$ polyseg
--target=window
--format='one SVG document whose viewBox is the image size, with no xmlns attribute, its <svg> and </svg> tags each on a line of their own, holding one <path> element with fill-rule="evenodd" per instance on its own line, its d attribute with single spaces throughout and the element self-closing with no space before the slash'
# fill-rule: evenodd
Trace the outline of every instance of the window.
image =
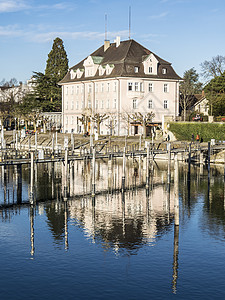
<svg viewBox="0 0 225 300">
<path fill-rule="evenodd" d="M 152 73 L 153 71 L 152 67 L 149 67 L 149 73 Z"/>
<path fill-rule="evenodd" d="M 68 125 L 68 116 L 66 116 L 65 124 Z"/>
<path fill-rule="evenodd" d="M 149 83 L 149 92 L 153 92 L 153 84 L 151 83 Z"/>
<path fill-rule="evenodd" d="M 104 100 L 101 100 L 101 109 L 105 108 L 104 107 Z"/>
<path fill-rule="evenodd" d="M 117 106 L 117 101 L 118 100 L 114 99 L 114 107 L 116 110 Z"/>
<path fill-rule="evenodd" d="M 79 101 L 77 99 L 76 104 L 76 108 L 78 111 L 79 107 Z"/>
<path fill-rule="evenodd" d="M 163 89 L 165 93 L 168 93 L 168 87 L 169 89 L 168 84 L 164 84 L 164 88 Z"/>
<path fill-rule="evenodd" d="M 111 91 L 110 90 L 110 83 L 107 83 L 107 92 Z"/>
<path fill-rule="evenodd" d="M 98 100 L 96 98 L 95 107 L 97 110 L 98 108 Z"/>
<path fill-rule="evenodd" d="M 162 69 L 162 74 L 166 74 L 167 73 L 167 69 L 165 68 Z"/>
<path fill-rule="evenodd" d="M 135 99 L 137 98 L 133 99 L 133 109 L 136 109 L 137 107 L 137 99 Z"/>
<path fill-rule="evenodd" d="M 117 89 L 117 82 L 114 82 L 114 90 L 116 93 Z"/>
<path fill-rule="evenodd" d="M 88 108 L 91 108 L 91 100 L 88 100 Z"/>
<path fill-rule="evenodd" d="M 135 66 L 134 68 L 134 72 L 137 73 L 138 73 L 139 69 L 139 67 Z"/>
<path fill-rule="evenodd" d="M 168 100 L 164 100 L 164 109 L 168 109 Z"/>
<path fill-rule="evenodd" d="M 66 101 L 65 105 L 65 109 L 68 110 L 68 101 Z"/>
<path fill-rule="evenodd" d="M 128 91 L 132 91 L 132 82 L 129 82 L 128 85 Z"/>
<path fill-rule="evenodd" d="M 81 103 L 81 107 L 83 110 L 84 106 L 84 100 L 82 100 Z"/>
<path fill-rule="evenodd" d="M 109 109 L 110 107 L 110 101 L 111 100 L 107 99 L 107 103 L 106 108 Z"/>
<path fill-rule="evenodd" d="M 72 99 L 71 106 L 71 110 L 75 109 L 74 108 L 74 101 Z"/>
<path fill-rule="evenodd" d="M 71 89 L 71 93 L 73 96 L 74 92 L 74 86 L 72 86 Z"/>
<path fill-rule="evenodd" d="M 76 94 L 79 94 L 79 86 L 77 86 L 76 89 Z"/>
<path fill-rule="evenodd" d="M 135 82 L 135 91 L 139 91 L 139 86 L 138 82 Z"/>
<path fill-rule="evenodd" d="M 143 92 L 143 83 L 140 83 L 140 91 Z"/>
<path fill-rule="evenodd" d="M 88 87 L 88 93 L 91 93 L 92 89 L 91 84 L 89 84 Z"/>
<path fill-rule="evenodd" d="M 151 109 L 153 108 L 153 103 L 152 99 L 149 99 L 148 102 L 148 108 Z"/>
<path fill-rule="evenodd" d="M 74 116 L 72 116 L 71 119 L 71 125 L 73 125 L 74 121 Z"/>
<path fill-rule="evenodd" d="M 104 92 L 104 83 L 102 83 L 101 88 L 101 92 Z"/>
</svg>

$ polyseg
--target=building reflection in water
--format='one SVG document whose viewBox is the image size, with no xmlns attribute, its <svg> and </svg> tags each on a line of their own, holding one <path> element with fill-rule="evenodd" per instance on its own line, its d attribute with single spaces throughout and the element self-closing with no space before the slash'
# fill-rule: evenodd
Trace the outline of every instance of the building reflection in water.
<svg viewBox="0 0 225 300">
<path fill-rule="evenodd" d="M 184 213 L 187 205 L 188 216 L 191 214 L 191 209 L 196 200 L 196 185 L 205 195 L 206 216 L 204 224 L 215 231 L 215 219 L 224 224 L 225 192 L 225 180 L 220 188 L 215 189 L 214 178 L 216 174 L 223 174 L 224 169 L 221 171 L 211 167 L 209 177 L 206 169 L 202 170 L 202 166 L 188 169 L 186 164 L 179 165 L 176 160 L 171 166 L 171 177 L 168 181 L 167 170 L 167 165 L 163 163 L 150 164 L 150 175 L 148 188 L 146 191 L 146 172 L 145 163 L 132 157 L 126 160 L 125 192 L 120 194 L 122 174 L 122 161 L 113 159 L 96 161 L 96 196 L 91 198 L 91 162 L 87 160 L 72 162 L 67 170 L 58 164 L 39 165 L 35 165 L 34 178 L 35 193 L 34 202 L 29 204 L 30 230 L 30 255 L 34 257 L 35 249 L 34 233 L 35 227 L 35 211 L 41 214 L 45 213 L 48 227 L 53 236 L 55 245 L 59 247 L 64 247 L 66 251 L 69 246 L 69 230 L 73 230 L 73 226 L 78 226 L 83 228 L 85 236 L 101 246 L 106 251 L 112 251 L 117 255 L 132 255 L 137 253 L 139 249 L 145 245 L 154 245 L 161 236 L 171 229 L 174 220 L 173 265 L 172 289 L 176 294 L 178 273 L 179 219 L 179 193 L 182 197 L 182 220 L 184 220 Z M 18 168 L 9 169 L 1 168 L 1 176 L 2 196 L 1 203 L 4 207 L 0 211 L 0 218 L 10 220 L 12 214 L 17 213 L 25 202 L 25 195 L 29 196 L 29 168 Z M 218 207 L 218 203 L 222 205 L 222 214 Z M 9 207 L 14 201 L 16 205 Z M 67 227 L 69 219 L 71 225 Z M 11 191 L 12 181 L 14 185 Z"/>
</svg>

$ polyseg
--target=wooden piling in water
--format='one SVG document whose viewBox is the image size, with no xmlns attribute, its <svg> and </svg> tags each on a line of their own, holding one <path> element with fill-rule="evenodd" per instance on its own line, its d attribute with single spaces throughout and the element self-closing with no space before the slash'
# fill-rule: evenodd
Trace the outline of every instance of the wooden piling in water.
<svg viewBox="0 0 225 300">
<path fill-rule="evenodd" d="M 30 202 L 33 203 L 34 197 L 34 190 L 33 192 L 34 186 L 34 152 L 29 153 L 31 154 L 31 158 L 30 173 L 30 195 L 29 199 L 30 197 Z"/>
<path fill-rule="evenodd" d="M 96 155 L 95 150 L 95 149 L 93 146 L 92 155 L 92 197 L 95 197 L 95 158 L 96 160 L 95 153 Z"/>
<path fill-rule="evenodd" d="M 174 165 L 174 219 L 175 225 L 179 225 L 179 179 L 178 164 L 178 160 L 175 160 Z"/>
<path fill-rule="evenodd" d="M 126 191 L 125 190 L 125 179 L 126 165 L 126 150 L 124 146 L 123 156 L 123 160 L 122 175 L 122 192 Z"/>
<path fill-rule="evenodd" d="M 53 132 L 52 139 L 52 158 L 54 158 L 54 149 L 55 147 L 54 142 L 54 137 L 55 139 L 54 134 Z"/>
<path fill-rule="evenodd" d="M 168 171 L 167 178 L 167 182 L 170 183 L 171 175 L 171 145 L 169 141 L 167 144 L 168 159 Z"/>
<path fill-rule="evenodd" d="M 147 148 L 147 152 L 146 167 L 146 190 L 150 189 L 149 188 L 149 161 L 150 151 L 149 144 Z"/>
</svg>

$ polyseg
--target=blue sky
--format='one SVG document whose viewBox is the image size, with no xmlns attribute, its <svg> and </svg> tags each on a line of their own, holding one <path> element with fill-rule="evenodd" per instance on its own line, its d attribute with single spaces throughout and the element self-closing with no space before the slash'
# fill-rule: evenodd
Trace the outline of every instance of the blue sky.
<svg viewBox="0 0 225 300">
<path fill-rule="evenodd" d="M 181 76 L 187 70 L 193 67 L 200 73 L 200 63 L 217 55 L 225 55 L 225 40 L 224 36 L 225 22 L 225 0 L 123 0 L 64 0 L 60 1 L 50 0 L 0 0 L 0 82 L 4 77 L 7 81 L 14 77 L 19 81 L 25 81 L 32 76 L 33 71 L 44 72 L 48 54 L 52 47 L 53 40 L 57 37 L 62 38 L 69 61 L 69 66 L 73 66 L 104 43 L 105 29 L 105 14 L 107 14 L 108 39 L 113 41 L 118 34 L 122 40 L 128 39 L 128 24 L 129 6 L 131 6 L 132 21 L 131 26 L 131 37 L 164 59 L 171 62 L 176 72 Z"/>
</svg>

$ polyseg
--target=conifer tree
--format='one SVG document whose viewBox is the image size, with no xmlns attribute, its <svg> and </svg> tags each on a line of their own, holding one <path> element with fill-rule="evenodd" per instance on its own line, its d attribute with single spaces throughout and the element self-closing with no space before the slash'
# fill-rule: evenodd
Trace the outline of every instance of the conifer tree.
<svg viewBox="0 0 225 300">
<path fill-rule="evenodd" d="M 62 79 L 66 74 L 68 70 L 68 61 L 66 52 L 64 48 L 63 41 L 59 38 L 58 37 L 54 40 L 53 44 L 52 49 L 48 55 L 48 57 L 45 71 L 45 75 L 55 79 L 56 83 Z"/>
<path fill-rule="evenodd" d="M 36 86 L 35 89 L 35 95 L 38 100 L 42 103 L 42 107 L 43 111 L 61 111 L 61 105 L 62 99 L 61 90 L 61 86 L 58 85 L 58 82 L 63 79 L 66 74 L 68 70 L 68 61 L 66 52 L 64 48 L 63 41 L 57 37 L 53 43 L 52 50 L 49 52 L 48 57 L 46 64 L 45 74 L 38 72 L 34 72 L 34 77 Z"/>
</svg>

